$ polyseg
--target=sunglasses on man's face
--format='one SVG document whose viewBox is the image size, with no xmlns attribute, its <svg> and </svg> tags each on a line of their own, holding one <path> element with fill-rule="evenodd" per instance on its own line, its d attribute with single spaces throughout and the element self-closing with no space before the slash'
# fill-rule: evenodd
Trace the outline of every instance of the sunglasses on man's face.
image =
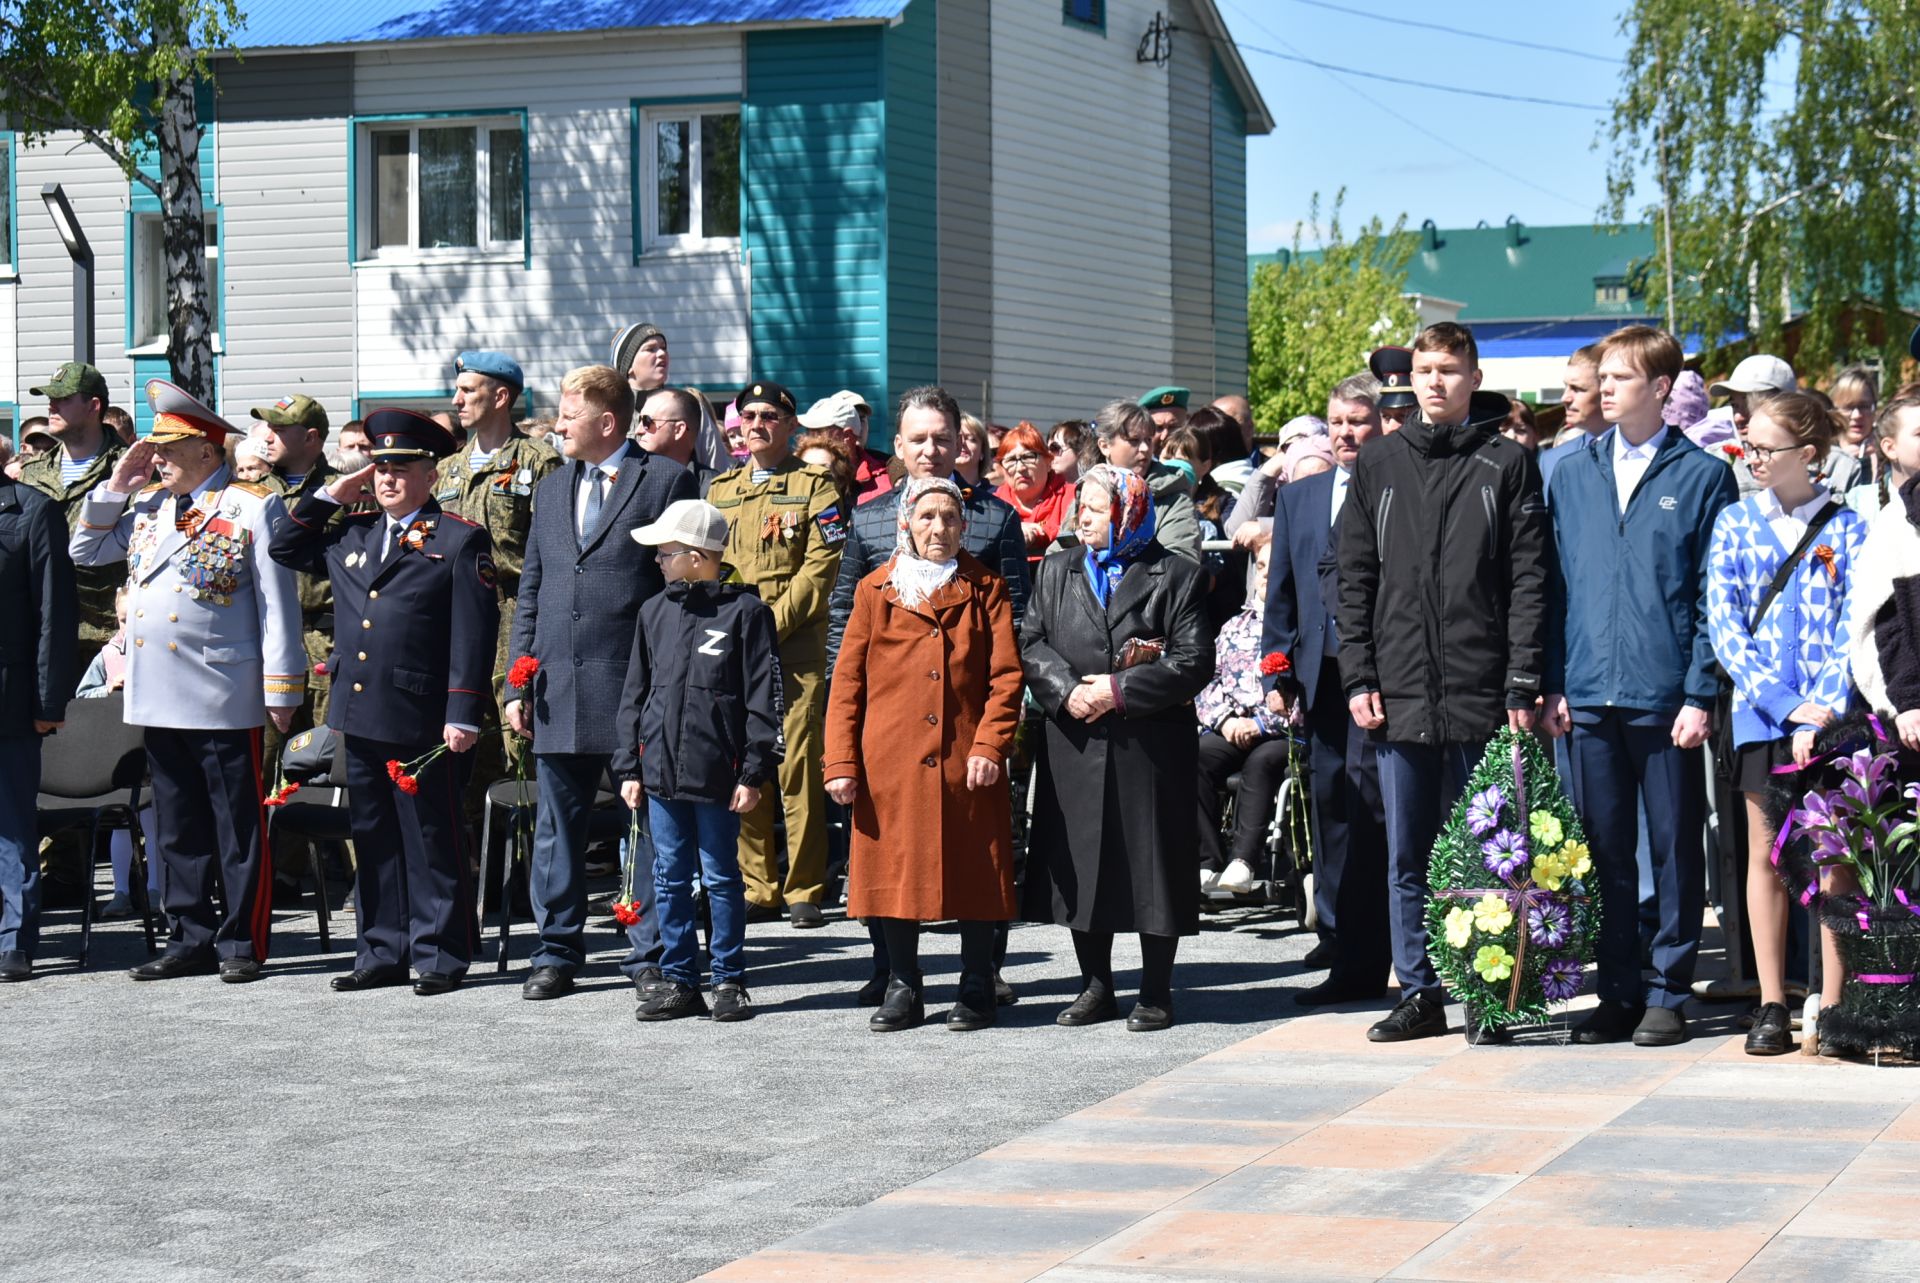
<svg viewBox="0 0 1920 1283">
<path fill-rule="evenodd" d="M 683 418 L 656 418 L 642 414 L 640 418 L 641 427 L 646 430 L 651 430 L 657 427 L 663 427 L 675 424 L 685 425 L 688 421 Z"/>
<path fill-rule="evenodd" d="M 776 424 L 780 422 L 782 417 L 779 412 L 771 411 L 746 411 L 738 415 L 742 423 L 759 423 Z"/>
</svg>

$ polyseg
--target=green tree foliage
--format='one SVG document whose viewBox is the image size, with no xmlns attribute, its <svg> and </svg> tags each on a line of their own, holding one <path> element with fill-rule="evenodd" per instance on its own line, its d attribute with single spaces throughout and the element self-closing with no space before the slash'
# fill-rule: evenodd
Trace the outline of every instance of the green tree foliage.
<svg viewBox="0 0 1920 1283">
<path fill-rule="evenodd" d="M 1261 265 L 1256 272 L 1249 298 L 1249 396 L 1257 421 L 1271 429 L 1300 414 L 1324 414 L 1329 393 L 1340 380 L 1366 369 L 1369 352 L 1380 345 L 1404 340 L 1417 326 L 1416 310 L 1404 294 L 1408 265 L 1418 242 L 1401 217 L 1388 229 L 1375 217 L 1352 240 L 1345 239 L 1340 223 L 1344 189 L 1336 196 L 1324 234 L 1319 225 L 1320 201 L 1315 195 L 1307 228 L 1297 228 L 1291 251 L 1284 260 Z M 1302 253 L 1302 231 L 1307 231 L 1324 246 L 1318 253 Z"/>
<path fill-rule="evenodd" d="M 1663 168 L 1671 199 L 1676 327 L 1714 347 L 1749 334 L 1761 350 L 1777 347 L 1785 320 L 1807 313 L 1796 364 L 1809 373 L 1872 351 L 1850 310 L 1863 301 L 1890 315 L 1916 292 L 1916 144 L 1920 131 L 1914 72 L 1920 65 L 1920 8 L 1910 0 L 1633 0 L 1621 23 L 1632 51 L 1614 107 L 1610 202 L 1616 220 L 1638 199 L 1665 247 L 1660 198 Z M 1904 349 L 1905 326 L 1889 324 L 1879 352 L 1894 366 Z M 1665 307 L 1665 270 L 1658 257 L 1645 278 L 1653 307 Z"/>
<path fill-rule="evenodd" d="M 201 132 L 195 109 L 195 82 L 210 76 L 206 52 L 222 48 L 245 20 L 234 0 L 16 0 L 0 5 L 0 109 L 29 146 L 56 130 L 73 129 L 113 160 L 132 181 L 148 188 L 161 202 L 163 251 L 168 280 L 169 354 L 174 380 L 203 399 L 212 393 L 212 339 L 206 274 L 203 200 L 197 153 Z M 139 168 L 145 156 L 158 157 L 158 179 Z"/>
</svg>

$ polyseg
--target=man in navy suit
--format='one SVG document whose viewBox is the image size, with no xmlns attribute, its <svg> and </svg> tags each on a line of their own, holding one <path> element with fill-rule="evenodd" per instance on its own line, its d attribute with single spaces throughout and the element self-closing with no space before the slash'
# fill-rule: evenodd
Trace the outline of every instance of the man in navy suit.
<svg viewBox="0 0 1920 1283">
<path fill-rule="evenodd" d="M 571 371 L 562 379 L 558 421 L 566 464 L 539 483 L 510 646 L 512 663 L 531 656 L 541 665 L 525 693 L 511 696 L 504 710 L 511 727 L 531 740 L 538 765 L 539 795 L 529 887 L 538 935 L 522 997 L 538 1001 L 563 996 L 585 961 L 587 820 L 618 743 L 615 722 L 641 604 L 665 586 L 657 562 L 633 543 L 628 532 L 652 524 L 673 501 L 697 498 L 693 474 L 674 461 L 648 453 L 626 439 L 634 412 L 634 394 L 626 378 L 609 366 L 586 366 Z M 628 881 L 639 916 L 627 929 L 630 949 L 621 967 L 644 997 L 660 980 L 661 947 L 653 904 L 650 850 L 627 850 Z"/>
<path fill-rule="evenodd" d="M 1386 844 L 1383 806 L 1372 742 L 1353 722 L 1338 668 L 1337 573 L 1333 534 L 1354 461 L 1363 445 L 1383 432 L 1376 379 L 1358 374 L 1337 385 L 1330 396 L 1327 417 L 1337 468 L 1280 487 L 1276 500 L 1262 654 L 1287 654 L 1291 670 L 1275 679 L 1268 705 L 1278 712 L 1299 701 L 1310 732 L 1313 801 L 1317 835 L 1314 897 L 1320 943 L 1307 957 L 1309 965 L 1328 964 L 1328 979 L 1295 995 L 1304 1007 L 1379 998 L 1384 991 L 1391 959 L 1386 914 Z"/>
<path fill-rule="evenodd" d="M 331 577 L 336 623 L 327 724 L 341 733 L 356 854 L 356 909 L 361 923 L 355 970 L 332 979 L 333 990 L 352 991 L 405 983 L 411 962 L 416 995 L 433 996 L 456 988 L 470 965 L 478 933 L 470 850 L 459 804 L 492 693 L 491 673 L 498 633 L 497 579 L 487 531 L 441 510 L 432 497 L 437 461 L 455 452 L 453 437 L 435 421 L 410 411 L 382 409 L 365 419 L 374 463 L 301 500 L 273 532 L 269 555 L 284 566 Z M 354 502 L 370 479 L 379 511 L 334 520 L 336 508 Z M 393 770 L 444 746 L 445 752 L 409 775 Z"/>
</svg>

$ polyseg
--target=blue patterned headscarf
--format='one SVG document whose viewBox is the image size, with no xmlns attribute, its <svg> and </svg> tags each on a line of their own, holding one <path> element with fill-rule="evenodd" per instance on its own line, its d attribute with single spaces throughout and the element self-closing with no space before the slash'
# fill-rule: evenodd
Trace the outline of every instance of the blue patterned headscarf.
<svg viewBox="0 0 1920 1283">
<path fill-rule="evenodd" d="M 1109 604 L 1113 591 L 1128 567 L 1152 541 L 1156 526 L 1155 506 L 1146 481 L 1132 470 L 1105 463 L 1094 466 L 1082 474 L 1079 484 L 1082 494 L 1089 485 L 1100 487 L 1110 498 L 1109 537 L 1107 548 L 1086 548 L 1084 568 L 1093 591 L 1103 609 Z"/>
</svg>

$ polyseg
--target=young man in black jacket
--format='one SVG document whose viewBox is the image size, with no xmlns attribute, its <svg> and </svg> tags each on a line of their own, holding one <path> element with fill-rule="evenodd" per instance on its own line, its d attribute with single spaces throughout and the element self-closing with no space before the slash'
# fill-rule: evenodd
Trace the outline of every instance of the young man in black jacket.
<svg viewBox="0 0 1920 1283">
<path fill-rule="evenodd" d="M 634 874 L 653 877 L 662 947 L 663 984 L 641 1002 L 635 1017 L 646 1022 L 708 1013 L 702 998 L 692 879 L 696 861 L 711 906 L 712 1016 L 717 1021 L 745 1020 L 753 1014 L 744 982 L 743 947 L 747 905 L 737 852 L 740 816 L 756 806 L 783 753 L 781 682 L 774 614 L 750 586 L 722 581 L 729 523 L 717 508 L 701 500 L 678 500 L 655 522 L 630 533 L 661 565 L 667 587 L 641 606 L 616 722 L 619 745 L 611 765 L 628 807 L 648 806 L 655 854 L 654 869 Z"/>
<path fill-rule="evenodd" d="M 1373 1041 L 1396 1041 L 1445 1033 L 1443 989 L 1426 953 L 1427 870 L 1433 842 L 1489 739 L 1502 724 L 1530 730 L 1541 691 L 1548 531 L 1534 458 L 1498 432 L 1510 408 L 1506 397 L 1480 391 L 1475 339 L 1465 327 L 1445 321 L 1425 328 L 1414 342 L 1412 383 L 1419 409 L 1402 430 L 1369 443 L 1358 454 L 1338 528 L 1340 668 L 1354 722 L 1374 736 L 1388 831 L 1390 936 L 1402 1001 L 1368 1032 Z"/>
</svg>

